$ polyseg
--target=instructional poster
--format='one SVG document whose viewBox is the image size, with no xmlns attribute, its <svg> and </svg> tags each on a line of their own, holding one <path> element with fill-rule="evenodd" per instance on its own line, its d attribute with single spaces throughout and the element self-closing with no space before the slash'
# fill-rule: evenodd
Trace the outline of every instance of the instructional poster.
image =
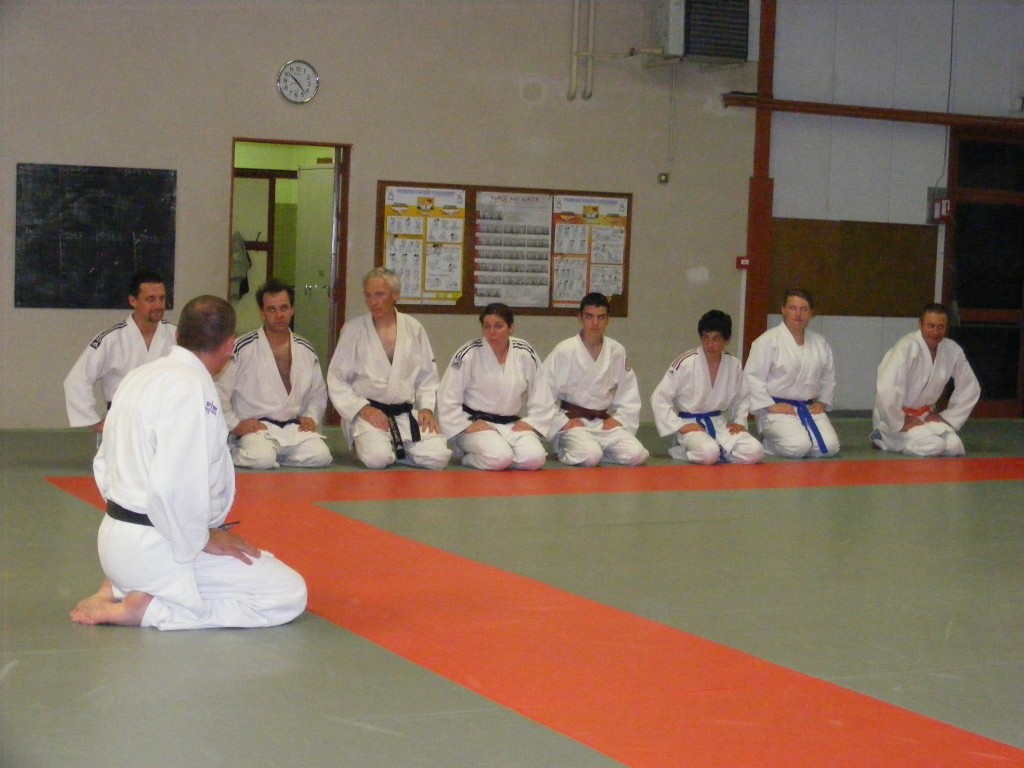
<svg viewBox="0 0 1024 768">
<path fill-rule="evenodd" d="M 548 307 L 551 288 L 551 196 L 540 193 L 479 191 L 476 198 L 474 273 L 474 304 L 482 307 L 493 302 L 502 302 L 514 307 Z"/>
<path fill-rule="evenodd" d="M 613 303 L 617 317 L 628 316 L 629 249 L 632 195 L 628 193 L 591 192 L 403 181 L 377 181 L 377 249 L 374 262 L 396 270 L 402 281 L 401 303 L 423 312 L 474 314 L 491 302 L 501 302 L 526 314 L 572 315 L 577 311 L 580 299 L 588 292 L 603 292 Z"/>
<path fill-rule="evenodd" d="M 611 296 L 624 293 L 627 232 L 629 202 L 626 198 L 568 195 L 555 195 L 553 199 L 553 215 L 554 245 L 552 255 L 555 279 L 551 300 L 553 306 L 578 306 L 579 299 L 587 292 L 595 291 Z"/>
<path fill-rule="evenodd" d="M 401 281 L 401 302 L 407 304 L 455 304 L 462 295 L 462 276 L 467 194 L 465 189 L 387 186 L 384 193 L 384 245 L 385 265 L 397 273 Z"/>
</svg>

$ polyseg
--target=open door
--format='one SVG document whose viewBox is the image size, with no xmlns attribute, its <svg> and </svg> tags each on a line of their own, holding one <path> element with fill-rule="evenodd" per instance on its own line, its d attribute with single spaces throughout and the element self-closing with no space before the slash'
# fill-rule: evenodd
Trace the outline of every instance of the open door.
<svg viewBox="0 0 1024 768">
<path fill-rule="evenodd" d="M 330 359 L 345 311 L 347 201 L 349 145 L 246 139 L 235 139 L 233 151 L 230 276 L 229 294 L 237 312 L 239 334 L 257 328 L 262 323 L 254 292 L 271 276 L 296 286 L 294 331 L 312 343 L 325 370 Z M 337 416 L 329 407 L 326 422 L 337 425 Z"/>
</svg>

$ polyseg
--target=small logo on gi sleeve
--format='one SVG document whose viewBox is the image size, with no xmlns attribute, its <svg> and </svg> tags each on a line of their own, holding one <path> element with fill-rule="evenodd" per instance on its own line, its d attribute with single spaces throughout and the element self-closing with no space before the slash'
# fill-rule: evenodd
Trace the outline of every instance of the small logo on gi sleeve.
<svg viewBox="0 0 1024 768">
<path fill-rule="evenodd" d="M 217 415 L 218 411 L 218 406 L 211 401 L 207 401 L 205 406 L 205 410 L 208 415 Z"/>
</svg>

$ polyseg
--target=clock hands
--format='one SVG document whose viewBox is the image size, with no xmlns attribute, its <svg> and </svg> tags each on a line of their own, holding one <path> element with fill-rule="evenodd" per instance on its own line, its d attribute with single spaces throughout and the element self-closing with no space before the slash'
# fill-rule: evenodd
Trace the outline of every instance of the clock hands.
<svg viewBox="0 0 1024 768">
<path fill-rule="evenodd" d="M 303 95 L 306 95 L 306 90 L 301 83 L 295 76 L 295 75 L 290 72 L 288 74 L 298 87 Z"/>
</svg>

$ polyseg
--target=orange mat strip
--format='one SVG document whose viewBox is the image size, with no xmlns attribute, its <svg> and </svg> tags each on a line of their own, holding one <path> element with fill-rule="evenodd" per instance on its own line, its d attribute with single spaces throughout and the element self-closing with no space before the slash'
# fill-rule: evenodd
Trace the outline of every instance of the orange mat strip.
<svg viewBox="0 0 1024 768">
<path fill-rule="evenodd" d="M 1024 458 L 987 459 L 948 458 L 916 460 L 810 461 L 764 464 L 751 466 L 719 465 L 708 467 L 689 465 L 629 468 L 623 467 L 575 468 L 533 472 L 513 472 L 439 471 L 406 470 L 339 472 L 303 472 L 291 481 L 299 486 L 304 498 L 322 501 L 340 500 L 369 501 L 426 498 L 459 498 L 694 491 L 725 491 L 870 485 L 982 482 L 1024 479 Z M 238 473 L 245 481 L 244 487 L 258 494 L 268 493 L 278 497 L 283 477 L 292 478 L 291 473 Z"/>
<path fill-rule="evenodd" d="M 238 507 L 246 537 L 271 549 L 305 575 L 310 587 L 310 608 L 319 615 L 465 687 L 635 768 L 665 768 L 669 766 L 872 766 L 878 768 L 1024 766 L 1024 752 L 642 618 L 528 579 L 424 545 L 315 506 L 317 502 L 356 500 L 369 494 L 371 486 L 400 486 L 374 498 L 403 498 L 410 485 L 421 495 L 451 474 L 459 496 L 521 494 L 522 483 L 534 493 L 595 492 L 591 481 L 607 471 L 630 479 L 611 483 L 616 492 L 647 490 L 699 490 L 689 481 L 714 469 L 670 467 L 677 477 L 658 468 L 581 470 L 494 476 L 483 473 L 289 473 L 240 475 Z M 1020 479 L 1019 467 L 1013 478 L 976 460 L 953 471 L 963 480 Z M 56 478 L 50 482 L 100 507 L 100 499 L 90 478 Z M 955 460 L 927 462 L 864 462 L 891 465 L 904 479 L 921 474 L 904 470 L 904 465 L 947 464 L 947 482 Z M 777 475 L 767 487 L 791 487 L 780 472 L 768 472 Z M 823 472 L 857 461 L 813 465 Z M 839 472 L 853 485 L 861 475 Z M 539 475 L 550 476 L 550 489 L 535 479 Z"/>
</svg>

